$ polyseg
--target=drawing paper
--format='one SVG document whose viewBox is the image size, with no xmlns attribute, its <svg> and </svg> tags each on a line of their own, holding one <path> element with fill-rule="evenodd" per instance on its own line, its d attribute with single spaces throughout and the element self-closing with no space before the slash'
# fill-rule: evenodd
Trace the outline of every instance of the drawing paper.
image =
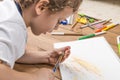
<svg viewBox="0 0 120 80">
<path fill-rule="evenodd" d="M 76 41 L 68 42 L 55 43 L 54 46 L 56 48 L 58 48 L 66 46 L 71 46 L 71 53 L 69 57 L 64 62 L 60 64 L 60 70 L 62 78 L 62 80 L 120 80 L 120 64 L 119 59 L 116 54 L 108 43 L 104 37 L 95 37 L 97 38 L 93 38 L 81 40 Z"/>
</svg>

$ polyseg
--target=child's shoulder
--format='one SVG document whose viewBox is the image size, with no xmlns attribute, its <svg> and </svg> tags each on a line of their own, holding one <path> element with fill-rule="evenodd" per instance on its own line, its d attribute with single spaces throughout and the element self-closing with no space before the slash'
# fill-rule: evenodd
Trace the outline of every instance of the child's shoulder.
<svg viewBox="0 0 120 80">
<path fill-rule="evenodd" d="M 3 0 L 1 1 L 0 2 L 0 22 L 1 22 L 8 19 L 12 16 L 16 17 L 14 15 L 17 11 L 14 1 L 15 0 Z"/>
</svg>

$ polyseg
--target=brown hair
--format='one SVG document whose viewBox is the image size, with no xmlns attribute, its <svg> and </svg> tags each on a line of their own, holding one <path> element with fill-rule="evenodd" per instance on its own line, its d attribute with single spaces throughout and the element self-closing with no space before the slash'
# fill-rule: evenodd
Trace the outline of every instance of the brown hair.
<svg viewBox="0 0 120 80">
<path fill-rule="evenodd" d="M 72 8 L 73 8 L 73 12 L 77 11 L 79 7 L 80 3 L 81 5 L 82 0 L 49 0 L 49 4 L 46 5 L 50 11 L 55 12 L 63 10 L 66 6 L 68 6 Z M 41 0 L 19 0 L 21 5 L 23 8 L 27 8 L 33 4 L 34 3 L 36 3 Z"/>
</svg>

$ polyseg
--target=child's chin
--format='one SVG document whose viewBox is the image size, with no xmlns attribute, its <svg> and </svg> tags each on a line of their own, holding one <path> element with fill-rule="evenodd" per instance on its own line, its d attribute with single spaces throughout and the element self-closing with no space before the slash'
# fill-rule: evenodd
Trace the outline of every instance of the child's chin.
<svg viewBox="0 0 120 80">
<path fill-rule="evenodd" d="M 32 33 L 37 36 L 41 35 L 41 33 Z"/>
</svg>

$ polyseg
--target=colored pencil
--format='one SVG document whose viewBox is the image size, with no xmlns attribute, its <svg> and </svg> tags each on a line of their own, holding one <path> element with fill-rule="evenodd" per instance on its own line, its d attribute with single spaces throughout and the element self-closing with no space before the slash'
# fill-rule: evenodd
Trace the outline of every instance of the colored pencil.
<svg viewBox="0 0 120 80">
<path fill-rule="evenodd" d="M 65 36 L 63 35 L 68 36 L 83 36 L 83 34 L 77 33 L 70 33 L 58 32 L 53 32 L 50 34 L 60 36 Z"/>
</svg>

